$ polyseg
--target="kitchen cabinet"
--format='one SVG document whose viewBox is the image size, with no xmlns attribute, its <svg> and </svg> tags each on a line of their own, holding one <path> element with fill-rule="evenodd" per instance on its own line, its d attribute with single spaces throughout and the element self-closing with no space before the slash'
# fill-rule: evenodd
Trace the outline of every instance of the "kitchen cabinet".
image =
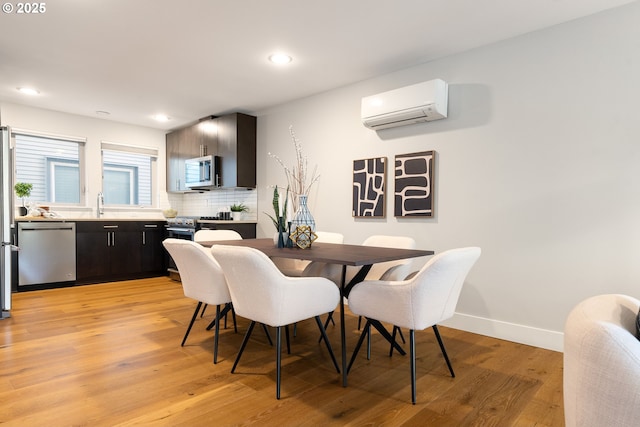
<svg viewBox="0 0 640 427">
<path fill-rule="evenodd" d="M 240 187 L 254 188 L 256 184 L 256 117 L 240 113 L 234 113 L 218 117 L 211 116 L 201 120 L 197 124 L 171 132 L 166 135 L 167 176 L 167 192 L 184 192 L 190 190 L 185 186 L 184 177 L 184 161 L 189 158 L 199 157 L 204 154 L 220 156 L 221 161 L 220 165 L 221 175 L 220 186 L 229 188 Z"/>
<path fill-rule="evenodd" d="M 184 192 L 190 190 L 185 185 L 185 170 L 184 163 L 186 159 L 199 157 L 208 154 L 216 154 L 217 150 L 217 126 L 215 117 L 206 117 L 195 124 L 187 127 L 176 130 L 166 134 L 166 160 L 167 171 L 166 176 L 167 182 L 166 186 L 168 192 Z"/>
<path fill-rule="evenodd" d="M 217 155 L 221 157 L 221 187 L 247 187 L 252 188 L 256 186 L 256 117 L 240 113 L 236 113 L 223 116 L 217 118 L 218 140 Z"/>
<path fill-rule="evenodd" d="M 202 229 L 219 230 L 232 230 L 237 232 L 241 235 L 243 239 L 251 239 L 256 238 L 256 223 L 240 223 L 233 221 L 200 221 L 201 227 Z"/>
<path fill-rule="evenodd" d="M 164 221 L 83 221 L 76 224 L 76 283 L 102 282 L 138 278 L 164 274 L 165 259 L 162 244 L 164 233 Z"/>
</svg>

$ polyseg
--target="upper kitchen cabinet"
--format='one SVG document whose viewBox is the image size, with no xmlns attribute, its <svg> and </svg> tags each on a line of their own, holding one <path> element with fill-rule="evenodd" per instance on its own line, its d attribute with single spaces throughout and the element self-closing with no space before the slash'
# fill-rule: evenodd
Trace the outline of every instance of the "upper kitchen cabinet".
<svg viewBox="0 0 640 427">
<path fill-rule="evenodd" d="M 185 160 L 206 155 L 220 156 L 220 170 L 221 178 L 219 183 L 220 187 L 256 187 L 256 117 L 238 113 L 234 113 L 217 118 L 211 117 L 200 120 L 197 124 L 171 132 L 166 135 L 167 169 L 167 192 L 184 192 L 189 190 L 185 184 Z"/>
<path fill-rule="evenodd" d="M 216 154 L 217 150 L 217 128 L 216 119 L 212 117 L 208 117 L 200 120 L 197 124 L 170 132 L 166 135 L 167 181 L 167 192 L 183 192 L 189 190 L 185 184 L 185 159 L 200 157 L 207 154 Z"/>
<path fill-rule="evenodd" d="M 256 117 L 240 113 L 234 113 L 217 118 L 218 146 L 217 154 L 221 159 L 221 187 L 247 187 L 251 188 L 256 186 Z"/>
</svg>

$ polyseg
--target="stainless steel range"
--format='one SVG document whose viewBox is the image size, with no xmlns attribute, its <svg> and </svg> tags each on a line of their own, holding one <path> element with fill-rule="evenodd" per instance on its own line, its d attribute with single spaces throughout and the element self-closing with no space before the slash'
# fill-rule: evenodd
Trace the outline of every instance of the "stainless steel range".
<svg viewBox="0 0 640 427">
<path fill-rule="evenodd" d="M 177 217 L 167 219 L 167 237 L 193 241 L 195 233 L 199 228 L 198 220 L 202 217 L 196 216 L 179 216 Z M 174 260 L 173 260 L 169 254 L 168 265 L 168 271 L 169 277 L 175 280 L 180 280 L 179 272 Z"/>
</svg>

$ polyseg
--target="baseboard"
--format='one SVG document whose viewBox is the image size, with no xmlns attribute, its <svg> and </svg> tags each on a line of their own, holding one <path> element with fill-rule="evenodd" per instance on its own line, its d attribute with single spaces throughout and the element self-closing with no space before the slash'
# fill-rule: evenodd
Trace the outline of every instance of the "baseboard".
<svg viewBox="0 0 640 427">
<path fill-rule="evenodd" d="M 444 326 L 501 339 L 551 350 L 561 352 L 563 351 L 563 333 L 555 331 L 548 330 L 517 324 L 464 314 L 456 313 L 452 318 L 439 324 Z"/>
</svg>

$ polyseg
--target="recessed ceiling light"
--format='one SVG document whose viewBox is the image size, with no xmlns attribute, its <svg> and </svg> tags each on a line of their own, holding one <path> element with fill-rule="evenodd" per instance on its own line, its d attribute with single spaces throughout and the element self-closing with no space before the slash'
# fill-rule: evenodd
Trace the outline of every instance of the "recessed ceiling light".
<svg viewBox="0 0 640 427">
<path fill-rule="evenodd" d="M 27 87 L 18 87 L 17 90 L 24 94 L 29 95 L 38 95 L 39 93 L 39 91 L 33 88 Z"/>
<path fill-rule="evenodd" d="M 164 114 L 157 114 L 153 116 L 154 120 L 161 122 L 166 122 L 170 120 L 170 119 L 171 118 Z"/>
<path fill-rule="evenodd" d="M 281 53 L 276 53 L 269 56 L 269 60 L 274 63 L 277 64 L 286 64 L 291 62 L 292 61 L 292 57 L 288 55 Z"/>
</svg>

